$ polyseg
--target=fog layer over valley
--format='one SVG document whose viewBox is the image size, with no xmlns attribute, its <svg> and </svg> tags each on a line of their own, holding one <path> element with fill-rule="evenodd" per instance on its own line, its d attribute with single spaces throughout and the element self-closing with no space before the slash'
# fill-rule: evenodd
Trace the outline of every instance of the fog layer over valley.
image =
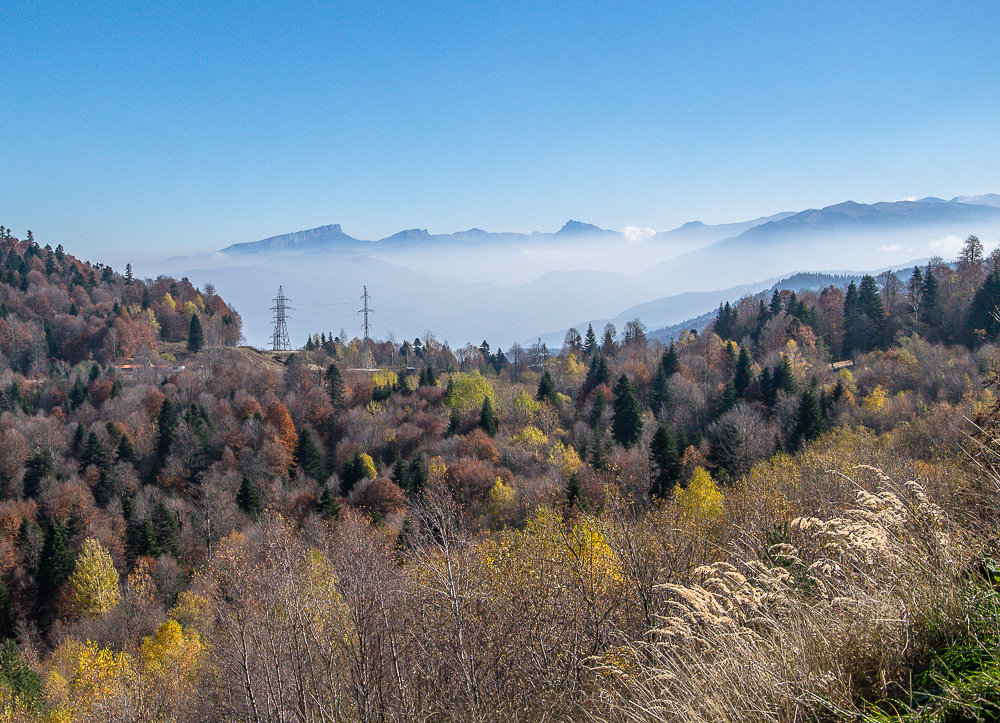
<svg viewBox="0 0 1000 723">
<path fill-rule="evenodd" d="M 932 198 L 871 204 L 847 203 L 714 226 L 693 221 L 666 233 L 638 227 L 612 231 L 570 220 L 557 233 L 493 233 L 477 229 L 441 235 L 414 228 L 377 241 L 354 239 L 337 224 L 230 246 L 213 253 L 170 259 L 146 271 L 187 276 L 195 284 L 211 283 L 241 311 L 248 343 L 265 347 L 271 329 L 270 301 L 281 284 L 295 307 L 288 327 L 294 346 L 319 330 L 360 336 L 359 299 L 364 284 L 373 298 L 373 337 L 411 338 L 430 332 L 454 345 L 482 342 L 482 336 L 503 347 L 537 338 L 556 339 L 568 327 L 610 320 L 617 324 L 639 316 L 650 330 L 671 325 L 701 314 L 726 301 L 767 288 L 778 278 L 800 271 L 865 271 L 910 265 L 934 256 L 953 257 L 966 235 L 977 234 L 989 250 L 1000 233 L 1000 196 L 991 194 L 945 200 Z"/>
</svg>

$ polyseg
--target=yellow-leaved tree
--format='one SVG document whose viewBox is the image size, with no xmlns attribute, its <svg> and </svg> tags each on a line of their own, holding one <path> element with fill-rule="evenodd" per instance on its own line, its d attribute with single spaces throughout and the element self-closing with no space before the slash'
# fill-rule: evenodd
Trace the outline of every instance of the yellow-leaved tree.
<svg viewBox="0 0 1000 723">
<path fill-rule="evenodd" d="M 481 408 L 484 398 L 488 397 L 491 403 L 495 403 L 495 391 L 489 381 L 478 372 L 470 374 L 454 373 L 449 377 L 447 402 L 450 406 L 463 414 Z"/>
<path fill-rule="evenodd" d="M 709 523 L 717 522 L 723 514 L 723 497 L 715 482 L 708 471 L 702 467 L 698 467 L 693 471 L 691 479 L 687 487 L 677 490 L 676 495 L 677 504 L 692 518 L 697 521 Z"/>
<path fill-rule="evenodd" d="M 91 617 L 99 617 L 117 606 L 121 599 L 119 584 L 119 574 L 107 550 L 95 538 L 89 538 L 85 541 L 69 581 L 70 590 L 75 610 L 78 614 Z"/>
<path fill-rule="evenodd" d="M 160 625 L 155 634 L 144 638 L 140 648 L 140 657 L 145 671 L 161 689 L 174 694 L 181 692 L 185 685 L 193 683 L 198 672 L 204 651 L 198 632 L 192 628 L 184 628 L 175 620 L 169 619 Z"/>
</svg>

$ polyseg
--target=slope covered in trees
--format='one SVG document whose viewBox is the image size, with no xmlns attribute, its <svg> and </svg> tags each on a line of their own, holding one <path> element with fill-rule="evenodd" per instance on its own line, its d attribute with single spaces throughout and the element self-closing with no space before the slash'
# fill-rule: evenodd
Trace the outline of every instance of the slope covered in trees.
<svg viewBox="0 0 1000 723">
<path fill-rule="evenodd" d="M 4 235 L 1 301 L 22 345 L 1 346 L 0 486 L 0 704 L 14 719 L 95 720 L 847 720 L 963 700 L 961 688 L 975 683 L 982 711 L 996 699 L 991 555 L 997 511 L 995 359 L 998 270 L 972 239 L 956 265 L 934 262 L 903 283 L 896 276 L 864 279 L 847 290 L 782 291 L 722 307 L 710 328 L 666 346 L 648 341 L 642 324 L 569 333 L 562 349 L 474 346 L 452 350 L 429 335 L 398 344 L 318 334 L 284 364 L 262 365 L 236 348 L 240 317 L 216 295 L 167 278 L 143 282 Z M 963 650 L 980 662 L 956 671 L 941 650 Z M 980 467 L 964 463 L 954 452 L 961 443 L 979 456 Z M 56 335 L 65 315 L 86 333 Z M 982 432 L 970 439 L 966 419 L 979 419 Z M 369 352 L 380 369 L 359 370 Z M 920 697 L 951 685 L 952 696 Z"/>
</svg>

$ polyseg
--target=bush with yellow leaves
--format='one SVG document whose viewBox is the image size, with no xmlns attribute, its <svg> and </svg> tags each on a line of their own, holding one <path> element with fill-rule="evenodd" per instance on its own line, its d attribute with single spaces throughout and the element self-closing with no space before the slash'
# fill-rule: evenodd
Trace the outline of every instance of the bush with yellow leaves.
<svg viewBox="0 0 1000 723">
<path fill-rule="evenodd" d="M 107 550 L 95 538 L 89 538 L 85 541 L 69 581 L 69 588 L 75 612 L 81 615 L 92 617 L 99 617 L 118 605 L 121 599 L 119 574 Z"/>
</svg>

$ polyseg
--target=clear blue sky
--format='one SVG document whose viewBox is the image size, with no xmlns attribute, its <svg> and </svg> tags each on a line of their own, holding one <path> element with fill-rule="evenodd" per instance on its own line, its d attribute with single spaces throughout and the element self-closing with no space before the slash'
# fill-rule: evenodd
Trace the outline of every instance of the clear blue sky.
<svg viewBox="0 0 1000 723">
<path fill-rule="evenodd" d="M 91 258 L 121 257 L 129 243 L 145 243 L 154 257 L 207 249 L 328 223 L 341 223 L 351 235 L 372 239 L 412 226 L 443 233 L 478 226 L 493 230 L 554 230 L 570 217 L 618 229 L 629 224 L 665 230 L 690 219 L 721 222 L 839 202 L 1000 191 L 1000 5 L 995 2 L 813 2 L 755 3 L 441 2 L 192 3 L 28 2 L 9 0 L 0 4 L 0 222 Z"/>
</svg>

